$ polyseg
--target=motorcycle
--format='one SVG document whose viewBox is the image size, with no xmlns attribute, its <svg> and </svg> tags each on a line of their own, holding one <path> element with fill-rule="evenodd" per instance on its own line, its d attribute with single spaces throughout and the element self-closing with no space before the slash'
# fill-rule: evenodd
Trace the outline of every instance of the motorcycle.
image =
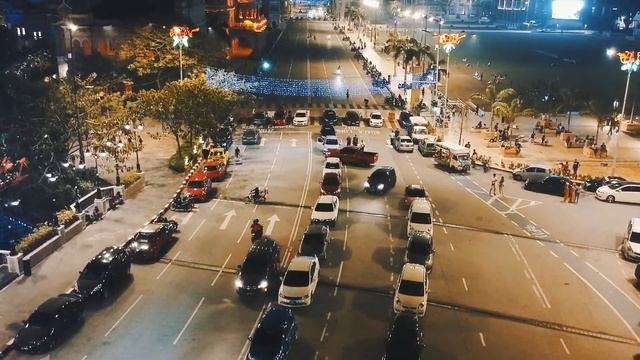
<svg viewBox="0 0 640 360">
<path fill-rule="evenodd" d="M 260 229 L 254 230 L 252 228 L 251 233 L 251 241 L 252 243 L 261 238 L 262 238 L 263 234 L 262 226 Z"/>
<path fill-rule="evenodd" d="M 192 210 L 194 206 L 191 197 L 187 197 L 177 196 L 172 201 L 170 205 L 170 209 L 174 211 L 184 211 L 188 212 Z"/>
<path fill-rule="evenodd" d="M 250 203 L 258 204 L 262 204 L 266 203 L 266 196 L 268 193 L 268 189 L 266 188 L 259 188 L 257 194 L 254 194 L 252 189 L 246 197 L 246 201 Z"/>
<path fill-rule="evenodd" d="M 163 216 L 156 218 L 152 223 L 168 224 L 168 228 L 171 234 L 175 233 L 178 229 L 178 225 L 177 221 L 169 219 Z"/>
</svg>

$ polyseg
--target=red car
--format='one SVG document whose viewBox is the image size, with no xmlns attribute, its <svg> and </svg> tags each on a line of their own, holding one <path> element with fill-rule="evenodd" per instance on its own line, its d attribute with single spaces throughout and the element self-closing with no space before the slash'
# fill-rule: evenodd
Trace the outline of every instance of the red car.
<svg viewBox="0 0 640 360">
<path fill-rule="evenodd" d="M 196 200 L 201 201 L 206 201 L 210 197 L 212 190 L 212 185 L 211 181 L 207 176 L 205 172 L 200 171 L 193 174 L 189 179 L 182 193 L 189 195 Z"/>
<path fill-rule="evenodd" d="M 339 174 L 335 173 L 325 173 L 322 180 L 321 185 L 321 191 L 322 195 L 333 195 L 339 197 L 341 192 L 341 178 Z"/>
<path fill-rule="evenodd" d="M 204 170 L 206 173 L 207 177 L 213 181 L 221 181 L 225 179 L 226 173 L 226 162 L 216 159 L 211 160 L 207 160 L 204 165 Z"/>
<path fill-rule="evenodd" d="M 274 112 L 273 125 L 276 126 L 287 126 L 286 113 L 283 109 L 280 109 Z"/>
</svg>

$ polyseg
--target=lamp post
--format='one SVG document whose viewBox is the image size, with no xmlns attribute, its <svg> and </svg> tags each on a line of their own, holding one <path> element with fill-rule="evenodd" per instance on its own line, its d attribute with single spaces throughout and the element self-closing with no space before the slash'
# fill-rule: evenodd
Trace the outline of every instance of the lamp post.
<svg viewBox="0 0 640 360">
<path fill-rule="evenodd" d="M 67 58 L 72 60 L 73 62 L 75 60 L 73 52 L 73 33 L 78 30 L 79 26 L 73 23 L 66 23 L 66 27 L 69 31 L 69 53 L 67 54 Z"/>
<path fill-rule="evenodd" d="M 617 160 L 619 149 L 619 136 L 618 136 L 620 124 L 625 118 L 625 113 L 628 93 L 631 73 L 638 70 L 640 67 L 640 51 L 626 51 L 624 52 L 618 52 L 617 54 L 621 63 L 622 63 L 621 70 L 626 71 L 627 75 L 624 97 L 621 112 L 618 118 L 616 136 L 616 142 L 613 165 L 612 168 L 611 175 L 615 175 Z"/>
<path fill-rule="evenodd" d="M 179 47 L 179 55 L 180 77 L 180 82 L 184 81 L 183 80 L 183 73 L 182 50 L 183 47 L 188 47 L 188 39 L 192 37 L 194 32 L 199 31 L 199 28 L 191 29 L 187 27 L 179 26 L 173 26 L 170 31 L 170 36 L 173 40 L 173 47 Z"/>
<path fill-rule="evenodd" d="M 135 127 L 133 123 L 125 124 L 124 128 L 132 133 L 133 137 L 133 141 L 130 136 L 128 138 L 128 142 L 133 148 L 135 152 L 136 156 L 136 170 L 138 173 L 142 172 L 139 160 L 139 152 L 143 143 L 142 138 L 137 134 L 136 130 L 141 131 L 143 130 L 144 126 L 142 122 L 139 122 Z"/>
<path fill-rule="evenodd" d="M 464 33 L 451 34 L 447 33 L 443 34 L 439 37 L 440 44 L 442 44 L 443 48 L 447 55 L 447 63 L 446 67 L 447 75 L 445 85 L 445 112 L 448 108 L 448 84 L 450 75 L 449 70 L 449 64 L 450 54 L 465 36 Z"/>
</svg>

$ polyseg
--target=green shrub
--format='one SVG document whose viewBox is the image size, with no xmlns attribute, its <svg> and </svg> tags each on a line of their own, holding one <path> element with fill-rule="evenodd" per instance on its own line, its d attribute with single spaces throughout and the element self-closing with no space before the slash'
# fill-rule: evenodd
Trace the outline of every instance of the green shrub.
<svg viewBox="0 0 640 360">
<path fill-rule="evenodd" d="M 95 186 L 95 182 L 91 181 L 83 180 L 78 181 L 78 186 L 79 196 L 82 197 L 95 190 L 96 184 Z"/>
<path fill-rule="evenodd" d="M 181 147 L 181 155 L 183 156 L 179 156 L 177 151 L 170 157 L 169 162 L 169 168 L 174 171 L 181 173 L 185 171 L 184 157 L 189 156 L 191 160 L 193 153 L 193 146 L 189 143 L 182 143 L 180 149 Z"/>
<path fill-rule="evenodd" d="M 49 240 L 53 237 L 55 233 L 53 227 L 49 225 L 40 225 L 30 234 L 20 239 L 15 250 L 26 255 L 28 254 Z"/>
<path fill-rule="evenodd" d="M 68 227 L 74 223 L 79 219 L 77 215 L 71 210 L 61 210 L 61 211 L 57 213 L 58 223 L 66 228 L 67 227 Z"/>
<path fill-rule="evenodd" d="M 122 184 L 127 188 L 141 178 L 140 174 L 136 172 L 127 172 L 122 175 Z"/>
</svg>

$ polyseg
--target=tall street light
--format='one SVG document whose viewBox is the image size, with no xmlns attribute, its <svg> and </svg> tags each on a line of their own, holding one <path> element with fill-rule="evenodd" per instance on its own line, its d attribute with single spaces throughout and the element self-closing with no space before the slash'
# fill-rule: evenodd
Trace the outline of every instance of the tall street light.
<svg viewBox="0 0 640 360">
<path fill-rule="evenodd" d="M 133 147 L 136 155 L 136 170 L 139 174 L 141 172 L 141 168 L 139 160 L 139 152 L 143 143 L 142 138 L 138 135 L 136 131 L 142 131 L 144 127 L 143 123 L 139 122 L 136 126 L 132 123 L 127 124 L 124 126 L 125 130 L 130 131 L 133 136 L 133 140 L 130 136 L 128 140 L 129 145 Z"/>
<path fill-rule="evenodd" d="M 181 26 L 173 26 L 170 31 L 170 36 L 173 40 L 173 47 L 179 47 L 179 54 L 180 76 L 180 82 L 184 81 L 183 80 L 182 49 L 184 47 L 188 47 L 188 39 L 192 37 L 194 32 L 199 31 L 199 28 L 191 29 L 187 27 Z"/>
<path fill-rule="evenodd" d="M 446 67 L 447 75 L 445 85 L 445 111 L 447 110 L 448 100 L 448 84 L 450 75 L 449 70 L 449 66 L 450 54 L 465 36 L 465 33 L 450 34 L 452 33 L 446 33 L 439 36 L 439 41 L 447 55 L 447 63 Z"/>
<path fill-rule="evenodd" d="M 618 52 L 617 54 L 622 64 L 621 69 L 622 70 L 627 72 L 627 76 L 624 96 L 621 113 L 618 120 L 618 129 L 616 133 L 616 147 L 613 164 L 612 168 L 611 175 L 615 175 L 617 160 L 619 149 L 619 138 L 618 134 L 621 121 L 625 119 L 625 114 L 628 92 L 631 74 L 632 72 L 637 71 L 640 67 L 640 51 L 625 51 L 623 52 Z"/>
</svg>

